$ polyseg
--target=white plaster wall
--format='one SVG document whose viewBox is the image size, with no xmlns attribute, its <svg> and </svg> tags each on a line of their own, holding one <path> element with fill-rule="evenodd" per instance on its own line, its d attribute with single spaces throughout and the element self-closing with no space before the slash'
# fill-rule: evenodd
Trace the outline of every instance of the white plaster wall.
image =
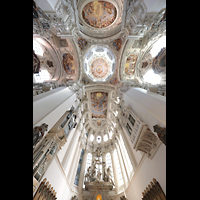
<svg viewBox="0 0 200 200">
<path fill-rule="evenodd" d="M 71 143 L 72 138 L 75 133 L 76 129 L 73 128 L 70 133 L 67 139 L 67 141 L 62 148 L 57 154 L 57 156 L 59 159 L 62 164 L 63 159 L 68 148 L 70 143 Z"/>
<path fill-rule="evenodd" d="M 66 111 L 67 109 L 68 111 L 73 104 L 75 107 L 76 93 L 72 92 L 69 88 L 63 87 L 61 87 L 45 93 L 38 97 L 36 95 L 36 99 L 32 99 L 34 100 L 33 105 L 33 127 L 41 124 L 44 123 L 48 124 L 48 132 L 55 124 Z"/>
<path fill-rule="evenodd" d="M 166 97 L 158 94 L 153 93 L 141 88 L 132 88 L 127 91 L 124 94 L 123 100 L 124 100 L 126 104 L 130 106 L 135 114 L 143 121 L 147 124 L 151 131 L 154 132 L 152 127 L 156 124 L 158 124 L 162 127 L 166 126 Z"/>
<path fill-rule="evenodd" d="M 126 193 L 127 199 L 136 200 L 138 200 L 142 198 L 142 193 L 150 183 L 154 177 L 158 182 L 166 195 L 166 146 L 162 143 L 154 156 L 152 160 L 145 156 L 141 161 L 142 162 L 141 164 L 134 175 L 126 191 Z"/>
<path fill-rule="evenodd" d="M 138 166 L 127 188 L 126 193 L 127 198 L 133 200 L 138 200 L 142 198 L 142 193 L 144 190 L 152 180 L 154 177 L 159 182 L 165 194 L 166 192 L 166 146 L 162 143 L 152 159 L 149 159 L 144 153 L 144 156 L 139 155 L 139 152 L 136 152 L 133 148 L 132 150 L 138 165 Z M 153 133 L 153 125 L 158 124 L 161 126 L 166 126 L 166 97 L 156 94 L 140 88 L 132 88 L 124 93 L 123 101 L 129 106 L 130 106 L 133 111 L 142 121 L 146 123 Z M 127 138 L 128 139 L 127 135 L 125 134 Z M 129 143 L 130 145 L 130 140 Z"/>
<path fill-rule="evenodd" d="M 35 0 L 36 3 L 43 11 L 52 12 L 54 11 L 55 1 L 57 4 L 57 0 L 54 0 L 54 4 L 52 1 L 53 0 L 49 1 L 51 0 L 41 0 L 43 1 L 39 0 Z"/>
<path fill-rule="evenodd" d="M 57 195 L 56 195 L 58 200 L 70 200 L 71 197 L 75 194 L 70 187 L 70 186 L 62 169 L 57 158 L 54 158 L 50 166 L 48 168 L 45 174 L 44 175 L 43 179 L 46 178 L 57 193 Z"/>
</svg>

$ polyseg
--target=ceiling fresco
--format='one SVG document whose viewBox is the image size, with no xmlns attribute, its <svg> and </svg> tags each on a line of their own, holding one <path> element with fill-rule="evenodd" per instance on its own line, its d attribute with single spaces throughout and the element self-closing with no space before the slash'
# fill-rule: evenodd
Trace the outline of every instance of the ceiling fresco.
<svg viewBox="0 0 200 200">
<path fill-rule="evenodd" d="M 137 61 L 137 55 L 131 55 L 127 58 L 125 66 L 125 74 L 128 75 L 133 75 L 135 72 L 135 65 Z"/>
<path fill-rule="evenodd" d="M 118 51 L 121 49 L 122 44 L 122 40 L 119 38 L 120 39 L 116 39 L 113 43 L 114 48 Z"/>
<path fill-rule="evenodd" d="M 97 58 L 99 59 L 95 59 L 92 63 L 91 68 L 92 75 L 96 78 L 103 78 L 107 75 L 108 71 L 108 66 L 107 62 L 103 59 L 101 58 Z"/>
<path fill-rule="evenodd" d="M 82 11 L 82 15 L 85 22 L 89 25 L 95 28 L 104 28 L 110 26 L 114 21 L 116 17 L 117 13 L 117 11 L 114 5 L 111 3 L 104 1 L 92 1 L 85 6 Z"/>
<path fill-rule="evenodd" d="M 110 84 L 115 85 L 121 82 L 119 80 L 117 77 L 114 77 L 110 82 Z"/>
<path fill-rule="evenodd" d="M 95 82 L 105 82 L 111 78 L 115 71 L 116 67 L 116 60 L 113 52 L 107 47 L 103 45 L 93 45 L 85 54 L 83 58 L 84 60 L 84 65 L 83 63 L 85 73 L 88 77 L 91 80 Z"/>
<path fill-rule="evenodd" d="M 107 118 L 107 105 L 108 97 L 108 93 L 104 92 L 92 92 L 91 95 L 91 106 L 92 118 Z"/>
<path fill-rule="evenodd" d="M 75 68 L 73 56 L 69 53 L 64 53 L 63 56 L 63 66 L 65 71 L 67 75 L 74 75 L 75 71 Z"/>
<path fill-rule="evenodd" d="M 78 44 L 81 50 L 87 45 L 87 41 L 85 39 L 81 38 L 78 39 Z"/>
<path fill-rule="evenodd" d="M 166 70 L 166 48 L 164 48 L 166 47 L 162 48 L 155 58 L 153 60 L 152 66 L 154 73 L 158 74 L 162 72 L 165 72 Z"/>
</svg>

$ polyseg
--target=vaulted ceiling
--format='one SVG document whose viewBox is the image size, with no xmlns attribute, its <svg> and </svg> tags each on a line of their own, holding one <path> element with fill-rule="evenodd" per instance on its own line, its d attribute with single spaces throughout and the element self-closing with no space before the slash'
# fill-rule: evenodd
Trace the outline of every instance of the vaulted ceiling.
<svg viewBox="0 0 200 200">
<path fill-rule="evenodd" d="M 83 0 L 35 0 L 37 8 L 41 12 L 40 19 L 43 28 L 39 28 L 38 19 L 35 20 L 34 31 L 34 40 L 40 43 L 45 53 L 46 57 L 38 55 L 43 62 L 42 67 L 52 74 L 50 79 L 69 84 L 84 91 L 84 95 L 82 101 L 83 105 L 89 109 L 84 113 L 85 119 L 85 128 L 88 133 L 98 132 L 103 134 L 107 130 L 114 128 L 115 120 L 114 112 L 116 103 L 114 103 L 119 96 L 119 92 L 126 90 L 130 87 L 139 87 L 146 88 L 154 86 L 162 88 L 166 86 L 166 47 L 164 44 L 158 47 L 154 56 L 152 51 L 157 42 L 166 35 L 166 18 L 165 11 L 166 1 L 160 0 L 132 0 L 127 1 L 121 0 L 99 1 Z M 153 74 L 158 74 L 161 78 L 160 83 L 148 83 L 145 79 L 145 75 L 149 70 L 153 70 Z M 46 63 L 51 63 L 51 65 L 45 64 Z"/>
</svg>

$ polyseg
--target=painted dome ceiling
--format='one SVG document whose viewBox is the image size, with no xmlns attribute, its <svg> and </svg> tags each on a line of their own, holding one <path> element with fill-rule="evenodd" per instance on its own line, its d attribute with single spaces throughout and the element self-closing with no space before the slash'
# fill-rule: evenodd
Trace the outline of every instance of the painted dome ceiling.
<svg viewBox="0 0 200 200">
<path fill-rule="evenodd" d="M 95 59 L 92 63 L 91 67 L 91 71 L 94 77 L 97 78 L 102 78 L 106 76 L 108 72 L 108 66 L 107 62 L 103 59 L 102 58 L 99 58 Z"/>
<path fill-rule="evenodd" d="M 85 72 L 90 79 L 95 82 L 104 82 L 108 80 L 113 74 L 115 69 L 115 57 L 111 50 L 104 46 L 97 45 L 95 46 L 94 46 L 90 49 L 87 52 L 85 56 L 84 63 L 84 68 Z"/>
<path fill-rule="evenodd" d="M 93 1 L 84 6 L 84 7 L 82 11 L 82 16 L 85 22 L 89 25 L 95 28 L 104 28 L 110 26 L 114 21 L 116 19 L 117 11 L 115 7 L 112 3 L 105 1 Z"/>
</svg>

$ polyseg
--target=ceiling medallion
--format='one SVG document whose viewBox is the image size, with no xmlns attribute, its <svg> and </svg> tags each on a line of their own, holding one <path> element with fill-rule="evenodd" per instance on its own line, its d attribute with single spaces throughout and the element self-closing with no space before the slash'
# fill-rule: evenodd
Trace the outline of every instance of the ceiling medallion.
<svg viewBox="0 0 200 200">
<path fill-rule="evenodd" d="M 116 19 L 117 13 L 116 7 L 111 3 L 106 1 L 93 1 L 84 6 L 84 7 L 82 11 L 82 15 L 85 22 L 89 25 L 95 28 L 104 28 L 110 26 L 114 21 Z"/>
<path fill-rule="evenodd" d="M 108 66 L 107 62 L 103 59 L 101 58 L 97 58 L 99 59 L 95 59 L 92 63 L 91 67 L 91 71 L 94 77 L 97 78 L 103 78 L 107 75 L 108 71 Z"/>
</svg>

